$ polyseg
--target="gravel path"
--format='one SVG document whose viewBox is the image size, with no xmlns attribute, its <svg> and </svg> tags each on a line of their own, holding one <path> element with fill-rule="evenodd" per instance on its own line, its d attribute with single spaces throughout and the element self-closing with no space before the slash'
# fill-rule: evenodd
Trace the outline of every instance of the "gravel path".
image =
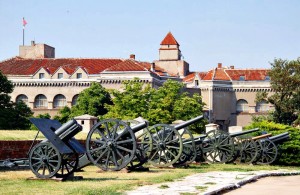
<svg viewBox="0 0 300 195">
<path fill-rule="evenodd" d="M 238 188 L 242 185 L 256 180 L 263 177 L 274 176 L 299 175 L 300 171 L 277 170 L 273 171 L 262 171 L 240 172 L 212 172 L 195 174 L 172 182 L 163 183 L 139 187 L 135 190 L 126 192 L 127 195 L 179 195 L 184 193 L 197 194 L 215 194 Z"/>
</svg>

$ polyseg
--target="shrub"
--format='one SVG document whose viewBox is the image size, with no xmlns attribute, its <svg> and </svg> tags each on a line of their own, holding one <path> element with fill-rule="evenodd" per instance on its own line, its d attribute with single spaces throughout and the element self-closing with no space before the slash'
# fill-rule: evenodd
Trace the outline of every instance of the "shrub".
<svg viewBox="0 0 300 195">
<path fill-rule="evenodd" d="M 265 121 L 262 121 L 258 122 L 254 122 L 250 125 L 245 128 L 247 129 L 258 128 L 262 131 L 267 131 L 268 133 L 272 133 L 272 136 L 280 134 L 285 132 L 289 132 L 290 137 L 289 141 L 284 142 L 283 144 L 278 147 L 279 149 L 279 155 L 275 163 L 273 164 L 286 165 L 300 165 L 300 130 L 297 128 L 290 126 L 273 122 Z"/>
</svg>

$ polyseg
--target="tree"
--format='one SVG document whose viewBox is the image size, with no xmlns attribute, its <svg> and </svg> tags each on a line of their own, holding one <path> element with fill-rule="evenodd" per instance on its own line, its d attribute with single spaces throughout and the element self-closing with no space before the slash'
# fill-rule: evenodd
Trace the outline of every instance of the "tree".
<svg viewBox="0 0 300 195">
<path fill-rule="evenodd" d="M 105 116 L 107 118 L 133 119 L 140 116 L 149 121 L 150 125 L 161 123 L 169 124 L 176 120 L 187 120 L 202 114 L 203 110 L 202 110 L 204 103 L 199 95 L 193 95 L 191 98 L 188 93 L 184 92 L 184 86 L 182 83 L 172 80 L 166 81 L 162 86 L 157 89 L 152 89 L 149 85 L 143 86 L 143 84 L 138 82 L 138 78 L 133 80 L 124 82 L 124 91 L 122 92 L 114 90 L 113 93 L 114 99 L 112 100 L 114 104 L 107 107 L 109 111 Z M 202 129 L 198 128 L 196 131 L 200 132 Z"/>
<path fill-rule="evenodd" d="M 300 106 L 300 59 L 290 61 L 279 59 L 275 59 L 273 63 L 271 63 L 272 68 L 269 74 L 271 78 L 271 88 L 275 93 L 268 98 L 269 102 L 274 105 L 275 109 L 273 113 L 273 118 L 275 122 L 279 123 L 288 124 L 292 124 L 298 117 Z"/>
<path fill-rule="evenodd" d="M 6 76 L 1 73 L 1 70 L 0 72 L 0 129 L 27 129 L 30 127 L 30 123 L 28 118 L 33 114 L 30 109 L 26 104 L 22 102 L 18 102 L 14 103 L 11 100 L 11 96 L 7 95 L 13 91 L 13 87 L 12 82 L 8 80 Z"/>
<path fill-rule="evenodd" d="M 87 114 L 99 117 L 107 113 L 107 109 L 105 107 L 106 103 L 108 105 L 112 104 L 111 98 L 109 92 L 98 83 L 94 82 L 93 82 L 90 87 L 82 91 L 79 95 L 76 105 L 70 108 L 66 107 L 59 111 L 59 115 L 54 117 L 54 119 L 58 120 L 63 123 L 67 122 L 68 119 L 78 116 L 82 115 Z"/>
<path fill-rule="evenodd" d="M 150 85 L 143 86 L 143 83 L 138 82 L 137 78 L 133 79 L 135 80 L 128 81 L 124 81 L 123 83 L 124 87 L 124 91 L 114 90 L 111 91 L 114 98 L 112 99 L 113 103 L 113 105 L 106 105 L 106 107 L 109 111 L 108 112 L 105 116 L 105 118 L 112 118 L 129 119 L 133 119 L 139 117 L 139 116 L 146 117 L 147 115 L 151 95 L 153 90 Z"/>
</svg>

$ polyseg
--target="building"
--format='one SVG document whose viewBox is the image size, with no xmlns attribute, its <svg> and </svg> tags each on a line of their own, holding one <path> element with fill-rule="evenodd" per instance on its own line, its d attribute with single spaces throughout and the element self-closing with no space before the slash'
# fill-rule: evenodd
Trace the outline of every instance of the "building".
<svg viewBox="0 0 300 195">
<path fill-rule="evenodd" d="M 111 89 L 121 89 L 122 81 L 129 80 L 138 77 L 140 82 L 148 83 L 153 87 L 159 87 L 168 79 L 172 79 L 177 80 L 186 84 L 186 90 L 195 93 L 199 93 L 202 95 L 211 123 L 216 123 L 226 130 L 229 125 L 246 125 L 251 119 L 251 115 L 256 114 L 260 114 L 270 109 L 270 105 L 263 102 L 255 104 L 255 94 L 259 91 L 270 91 L 270 86 L 268 74 L 268 70 L 257 70 L 235 69 L 233 66 L 228 68 L 218 64 L 218 67 L 207 72 L 190 72 L 188 63 L 182 59 L 179 42 L 178 43 L 170 31 L 160 44 L 159 53 L 159 59 L 152 62 L 144 62 L 135 60 L 135 54 L 130 55 L 128 59 L 86 58 L 55 58 L 55 48 L 44 44 L 37 44 L 32 41 L 30 46 L 19 46 L 19 56 L 17 56 L 0 62 L 0 69 L 12 82 L 15 87 L 11 95 L 13 101 L 24 101 L 33 110 L 35 114 L 48 113 L 53 116 L 62 107 L 75 105 L 79 94 L 83 90 L 89 87 L 92 82 L 99 82 L 103 87 Z"/>
</svg>

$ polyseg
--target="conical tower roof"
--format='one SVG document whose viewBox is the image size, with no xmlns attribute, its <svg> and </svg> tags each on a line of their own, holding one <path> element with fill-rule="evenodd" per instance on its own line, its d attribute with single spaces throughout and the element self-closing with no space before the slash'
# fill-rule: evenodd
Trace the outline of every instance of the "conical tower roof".
<svg viewBox="0 0 300 195">
<path fill-rule="evenodd" d="M 174 37 L 170 31 L 163 40 L 162 39 L 161 45 L 178 45 L 179 47 L 179 44 Z"/>
</svg>

